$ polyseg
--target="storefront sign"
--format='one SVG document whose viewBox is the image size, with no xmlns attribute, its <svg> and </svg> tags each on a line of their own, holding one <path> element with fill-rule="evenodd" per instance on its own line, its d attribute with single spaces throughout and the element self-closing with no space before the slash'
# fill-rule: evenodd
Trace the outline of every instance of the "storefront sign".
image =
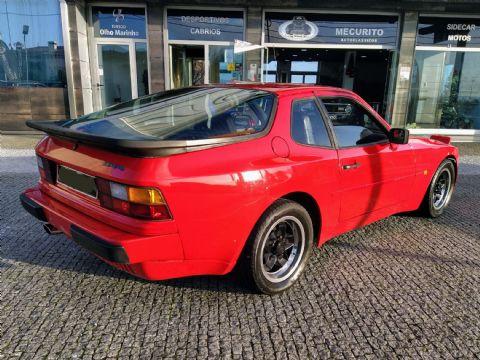
<svg viewBox="0 0 480 360">
<path fill-rule="evenodd" d="M 394 16 L 335 14 L 304 13 L 292 15 L 291 13 L 275 12 L 266 12 L 265 17 L 265 43 L 287 43 L 292 42 L 303 43 L 334 44 L 379 45 L 395 47 L 397 43 L 398 21 L 398 17 Z"/>
<path fill-rule="evenodd" d="M 278 31 L 279 35 L 285 39 L 292 41 L 299 41 L 299 42 L 311 40 L 317 36 L 319 31 L 318 27 L 312 22 L 308 21 L 302 16 L 294 16 L 292 20 L 286 21 L 280 24 Z"/>
<path fill-rule="evenodd" d="M 167 16 L 168 40 L 186 40 L 209 41 L 227 41 L 232 42 L 236 40 L 243 40 L 244 36 L 244 20 L 242 11 L 223 11 L 201 10 L 167 9 Z"/>
<path fill-rule="evenodd" d="M 94 28 L 94 33 L 95 37 L 104 38 L 121 38 L 146 39 L 145 10 L 142 8 L 120 7 L 92 7 L 93 22 Z"/>
<path fill-rule="evenodd" d="M 436 46 L 459 47 L 480 47 L 480 19 L 468 18 L 455 18 L 433 17 L 420 17 L 419 21 L 417 41 L 417 45 L 424 46 Z"/>
</svg>

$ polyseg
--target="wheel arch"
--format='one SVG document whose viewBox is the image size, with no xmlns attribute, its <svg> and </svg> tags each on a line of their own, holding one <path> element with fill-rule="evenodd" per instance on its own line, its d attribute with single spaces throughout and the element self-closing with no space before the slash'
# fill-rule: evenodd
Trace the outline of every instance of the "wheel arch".
<svg viewBox="0 0 480 360">
<path fill-rule="evenodd" d="M 314 232 L 314 240 L 318 243 L 320 237 L 321 225 L 321 212 L 318 203 L 312 195 L 306 192 L 300 191 L 296 191 L 283 195 L 278 199 L 284 199 L 296 202 L 305 208 L 309 214 L 312 221 Z"/>
<path fill-rule="evenodd" d="M 453 155 L 449 155 L 443 160 L 448 160 L 452 161 L 453 165 L 454 165 L 455 173 L 455 183 L 458 177 L 458 165 L 457 160 Z"/>
</svg>

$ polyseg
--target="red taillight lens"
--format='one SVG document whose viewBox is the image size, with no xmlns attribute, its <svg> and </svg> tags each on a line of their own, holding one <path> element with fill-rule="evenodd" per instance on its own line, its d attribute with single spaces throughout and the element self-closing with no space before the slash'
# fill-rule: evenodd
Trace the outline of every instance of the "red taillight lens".
<svg viewBox="0 0 480 360">
<path fill-rule="evenodd" d="M 130 203 L 130 212 L 133 216 L 141 218 L 147 218 L 157 220 L 165 220 L 171 218 L 168 209 L 165 205 L 150 205 Z"/>
<path fill-rule="evenodd" d="M 138 218 L 156 220 L 167 220 L 172 218 L 162 194 L 158 189 L 150 188 L 145 188 L 129 186 L 113 182 L 100 178 L 96 178 L 96 183 L 98 191 L 98 196 L 101 206 L 122 214 L 133 217 Z"/>
<path fill-rule="evenodd" d="M 52 184 L 54 184 L 56 180 L 56 165 L 54 162 L 42 157 L 37 155 L 37 162 L 41 178 Z"/>
</svg>

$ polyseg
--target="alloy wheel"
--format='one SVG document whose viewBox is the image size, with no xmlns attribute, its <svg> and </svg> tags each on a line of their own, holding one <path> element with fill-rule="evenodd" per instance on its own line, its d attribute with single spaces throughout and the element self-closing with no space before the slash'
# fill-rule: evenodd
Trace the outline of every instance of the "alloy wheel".
<svg viewBox="0 0 480 360">
<path fill-rule="evenodd" d="M 305 246 L 305 231 L 302 223 L 296 217 L 290 216 L 284 216 L 276 221 L 270 228 L 267 234 L 261 251 L 262 267 L 262 273 L 269 281 L 277 283 L 286 279 L 294 273 L 301 261 Z"/>
</svg>

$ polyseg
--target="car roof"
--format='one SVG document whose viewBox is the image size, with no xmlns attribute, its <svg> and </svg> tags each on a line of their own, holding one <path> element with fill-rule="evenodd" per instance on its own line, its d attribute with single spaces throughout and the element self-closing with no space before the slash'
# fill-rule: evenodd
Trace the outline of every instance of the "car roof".
<svg viewBox="0 0 480 360">
<path fill-rule="evenodd" d="M 238 83 L 224 84 L 211 84 L 211 86 L 218 87 L 228 87 L 261 90 L 284 95 L 289 95 L 314 91 L 325 96 L 338 94 L 342 93 L 357 97 L 355 93 L 349 90 L 337 87 L 316 85 L 283 83 L 271 83 L 249 82 L 236 82 Z"/>
</svg>

